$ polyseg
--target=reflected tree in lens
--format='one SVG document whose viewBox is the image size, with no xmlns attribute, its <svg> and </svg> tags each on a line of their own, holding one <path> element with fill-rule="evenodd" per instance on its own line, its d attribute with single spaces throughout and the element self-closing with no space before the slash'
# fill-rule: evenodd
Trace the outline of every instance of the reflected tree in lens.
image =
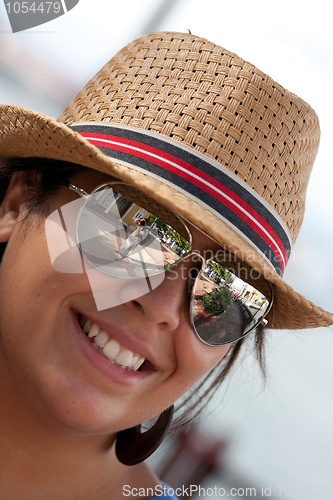
<svg viewBox="0 0 333 500">
<path fill-rule="evenodd" d="M 212 317 L 221 315 L 224 312 L 232 305 L 233 301 L 232 293 L 230 291 L 226 286 L 222 285 L 222 286 L 204 294 L 200 299 L 200 304 L 205 314 L 206 314 Z"/>
<path fill-rule="evenodd" d="M 226 285 L 228 285 L 232 283 L 234 279 L 234 278 L 233 274 L 226 270 L 226 269 L 216 262 L 212 260 L 206 262 L 205 275 L 209 277 L 215 284 L 219 285 L 222 283 Z"/>
<path fill-rule="evenodd" d="M 181 255 L 188 250 L 189 242 L 184 238 L 176 231 L 169 225 L 160 219 L 156 217 L 151 214 L 148 220 L 148 224 L 152 233 L 156 234 L 163 244 L 168 248 L 177 254 Z"/>
</svg>

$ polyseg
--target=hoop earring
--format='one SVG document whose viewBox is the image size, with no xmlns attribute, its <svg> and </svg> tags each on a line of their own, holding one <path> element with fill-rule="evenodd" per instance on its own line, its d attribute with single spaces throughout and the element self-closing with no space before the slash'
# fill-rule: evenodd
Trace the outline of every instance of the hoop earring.
<svg viewBox="0 0 333 500">
<path fill-rule="evenodd" d="M 116 440 L 115 450 L 117 458 L 123 465 L 135 465 L 147 459 L 151 454 L 155 452 L 165 437 L 172 421 L 174 408 L 173 405 L 171 407 L 162 412 L 153 426 L 148 431 L 141 433 L 141 424 L 137 426 L 118 432 Z"/>
</svg>

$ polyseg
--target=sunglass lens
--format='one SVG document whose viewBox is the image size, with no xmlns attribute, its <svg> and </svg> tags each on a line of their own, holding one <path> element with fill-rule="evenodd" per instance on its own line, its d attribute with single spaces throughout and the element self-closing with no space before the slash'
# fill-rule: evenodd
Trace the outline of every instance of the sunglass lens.
<svg viewBox="0 0 333 500">
<path fill-rule="evenodd" d="M 134 278 L 153 275 L 163 272 L 165 268 L 177 262 L 190 247 L 190 236 L 185 226 L 177 216 L 140 193 L 129 186 L 119 184 L 102 186 L 91 195 L 85 204 L 80 215 L 77 230 L 77 236 L 81 251 L 85 259 L 94 267 L 111 276 L 126 278 Z"/>
<path fill-rule="evenodd" d="M 196 281 L 192 293 L 191 315 L 193 327 L 196 333 L 202 341 L 209 345 L 224 345 L 238 340 L 255 327 L 260 321 L 269 308 L 271 297 L 267 297 L 258 290 L 244 281 L 215 261 L 210 259 Z"/>
</svg>

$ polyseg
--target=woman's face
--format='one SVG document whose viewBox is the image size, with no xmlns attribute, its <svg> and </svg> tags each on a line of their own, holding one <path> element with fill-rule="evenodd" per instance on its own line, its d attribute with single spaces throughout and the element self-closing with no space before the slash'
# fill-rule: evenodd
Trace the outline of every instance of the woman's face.
<svg viewBox="0 0 333 500">
<path fill-rule="evenodd" d="M 43 422 L 80 433 L 97 434 L 109 433 L 133 426 L 161 412 L 187 391 L 192 385 L 221 360 L 228 351 L 228 347 L 211 347 L 204 344 L 195 336 L 190 325 L 186 272 L 172 273 L 172 278 L 167 276 L 159 286 L 141 297 L 101 311 L 97 310 L 87 275 L 83 273 L 73 274 L 56 272 L 51 265 L 45 234 L 45 225 L 40 216 L 31 216 L 22 222 L 23 210 L 20 185 L 18 179 L 11 186 L 1 207 L 0 217 L 0 240 L 8 242 L 0 268 L 0 294 L 1 298 L 0 321 L 0 375 L 27 415 L 39 418 Z M 139 371 L 129 370 L 111 363 L 109 359 L 95 348 L 80 326 L 80 319 L 94 324 L 105 333 L 107 340 L 123 353 L 125 365 L 132 354 L 146 360 Z M 92 172 L 80 176 L 74 183 L 88 191 L 106 180 L 106 176 Z M 78 197 L 64 186 L 52 200 L 50 212 Z M 193 235 L 193 248 L 202 251 L 215 248 L 217 244 L 195 229 Z"/>
</svg>

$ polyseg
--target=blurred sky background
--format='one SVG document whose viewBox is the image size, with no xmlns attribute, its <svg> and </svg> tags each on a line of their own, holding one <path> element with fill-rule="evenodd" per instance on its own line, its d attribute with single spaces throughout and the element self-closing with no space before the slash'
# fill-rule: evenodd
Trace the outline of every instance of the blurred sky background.
<svg viewBox="0 0 333 500">
<path fill-rule="evenodd" d="M 3 1 L 0 5 L 0 102 L 25 106 L 57 117 L 75 94 L 86 82 L 118 49 L 137 36 L 152 31 L 188 31 L 207 38 L 250 61 L 281 84 L 308 101 L 318 113 L 322 131 L 321 145 L 309 186 L 306 214 L 303 227 L 285 275 L 286 281 L 318 305 L 333 311 L 333 163 L 332 159 L 333 75 L 333 43 L 331 7 L 329 0 L 282 0 L 275 2 L 264 0 L 129 0 L 80 0 L 79 4 L 67 14 L 44 25 L 17 34 L 12 34 Z M 201 419 L 202 431 L 221 437 L 229 442 L 226 460 L 230 475 L 238 474 L 253 484 L 272 486 L 272 498 L 283 498 L 309 500 L 315 498 L 333 498 L 325 489 L 314 495 L 310 486 L 330 486 L 333 493 L 333 329 L 319 329 L 300 333 L 270 332 L 267 353 L 268 377 L 265 389 L 251 354 L 244 358 L 238 371 Z"/>
</svg>

